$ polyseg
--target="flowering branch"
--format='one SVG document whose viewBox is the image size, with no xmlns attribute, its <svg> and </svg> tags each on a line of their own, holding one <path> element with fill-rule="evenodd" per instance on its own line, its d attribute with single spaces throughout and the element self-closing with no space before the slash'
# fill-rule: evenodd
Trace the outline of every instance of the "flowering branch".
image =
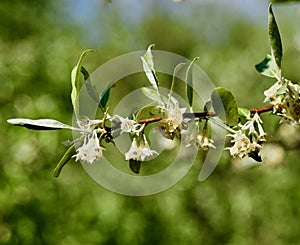
<svg viewBox="0 0 300 245">
<path fill-rule="evenodd" d="M 144 87 L 141 91 L 152 101 L 151 106 L 140 109 L 130 117 L 124 118 L 119 115 L 109 115 L 108 99 L 113 85 L 109 85 L 99 94 L 90 79 L 89 73 L 82 65 L 84 59 L 92 50 L 85 51 L 72 71 L 71 76 L 71 82 L 72 86 L 71 99 L 75 114 L 77 126 L 73 127 L 51 119 L 41 119 L 37 120 L 25 119 L 9 119 L 8 122 L 15 125 L 22 126 L 32 129 L 67 129 L 79 132 L 79 137 L 70 143 L 69 147 L 55 169 L 53 175 L 58 177 L 64 165 L 73 158 L 77 161 L 82 161 L 90 164 L 102 158 L 106 143 L 114 143 L 114 139 L 122 134 L 129 134 L 132 144 L 124 155 L 124 159 L 128 161 L 131 169 L 134 173 L 139 173 L 142 162 L 153 158 L 158 154 L 155 150 L 151 149 L 144 129 L 151 123 L 159 122 L 158 126 L 161 130 L 165 138 L 170 139 L 178 138 L 184 143 L 185 147 L 193 147 L 197 150 L 204 150 L 215 149 L 214 141 L 210 138 L 209 121 L 227 130 L 231 145 L 225 148 L 233 158 L 251 157 L 257 161 L 261 161 L 261 150 L 263 145 L 267 140 L 262 124 L 263 124 L 260 114 L 267 112 L 271 112 L 275 115 L 282 117 L 282 121 L 295 125 L 300 125 L 300 86 L 281 76 L 282 46 L 278 27 L 272 9 L 272 5 L 269 5 L 269 35 L 271 47 L 271 53 L 260 63 L 255 66 L 258 72 L 265 76 L 275 78 L 276 82 L 264 92 L 265 98 L 264 103 L 269 101 L 270 105 L 258 108 L 247 109 L 238 107 L 234 96 L 228 89 L 220 87 L 213 90 L 209 101 L 206 102 L 202 112 L 192 112 L 194 98 L 193 93 L 193 67 L 197 59 L 196 57 L 189 65 L 186 72 L 186 95 L 191 111 L 181 107 L 178 101 L 173 94 L 176 73 L 185 65 L 181 63 L 175 67 L 169 93 L 166 97 L 160 93 L 159 82 L 156 72 L 152 52 L 153 45 L 150 45 L 146 52 L 141 58 L 142 65 L 146 76 L 152 88 Z M 78 103 L 79 92 L 84 84 L 90 96 L 97 103 L 103 114 L 103 118 L 92 120 L 80 115 Z M 154 109 L 158 112 L 154 116 L 149 114 L 145 115 L 145 111 Z M 222 123 L 213 118 L 219 117 Z M 85 82 L 81 80 L 83 75 Z"/>
</svg>

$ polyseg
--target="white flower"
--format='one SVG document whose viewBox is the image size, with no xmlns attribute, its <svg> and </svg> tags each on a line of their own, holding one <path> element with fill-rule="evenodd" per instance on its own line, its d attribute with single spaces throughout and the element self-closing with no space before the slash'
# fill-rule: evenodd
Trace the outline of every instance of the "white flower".
<svg viewBox="0 0 300 245">
<path fill-rule="evenodd" d="M 263 129 L 261 124 L 263 123 L 261 119 L 258 114 L 259 113 L 255 113 L 253 117 L 254 118 L 248 118 L 248 121 L 243 125 L 241 125 L 241 129 L 244 131 L 250 130 L 249 131 L 249 135 L 253 134 L 257 135 L 261 137 L 266 135 Z M 257 131 L 258 128 L 258 133 Z M 256 128 L 257 126 L 257 130 Z"/>
<path fill-rule="evenodd" d="M 97 136 L 97 130 L 93 130 L 91 134 L 89 134 L 84 137 L 84 141 L 83 145 L 76 150 L 77 154 L 76 154 L 71 157 L 75 157 L 75 161 L 81 160 L 87 162 L 91 164 L 92 163 L 96 160 L 101 159 L 102 155 L 102 151 L 106 149 L 102 147 L 101 147 L 99 143 L 99 140 Z"/>
<path fill-rule="evenodd" d="M 77 123 L 80 129 L 82 135 L 83 134 L 90 134 L 99 124 L 103 122 L 103 120 L 90 120 L 89 118 L 85 118 L 85 120 L 81 121 L 78 120 Z"/>
<path fill-rule="evenodd" d="M 292 124 L 296 124 L 295 125 L 300 123 L 300 86 L 297 84 L 293 84 L 292 82 L 288 81 L 288 89 L 282 105 L 282 109 L 280 113 L 284 118 L 284 119 Z"/>
<path fill-rule="evenodd" d="M 121 131 L 121 133 L 125 133 L 123 132 L 129 133 L 133 133 L 138 134 L 143 130 L 145 125 L 139 124 L 135 121 L 128 118 L 124 118 L 118 115 L 113 116 L 116 117 L 121 121 L 121 127 L 120 125 Z"/>
<path fill-rule="evenodd" d="M 235 144 L 231 147 L 225 148 L 228 149 L 230 151 L 230 155 L 234 157 L 237 157 L 242 158 L 246 156 L 247 156 L 250 151 L 250 147 L 252 146 L 250 140 L 245 134 L 242 130 L 238 130 L 235 134 L 229 134 L 228 136 L 232 137 L 233 139 L 230 141 L 234 143 Z"/>
<path fill-rule="evenodd" d="M 239 157 L 240 159 L 244 157 L 249 156 L 255 159 L 255 160 L 260 159 L 260 150 L 262 149 L 262 145 L 264 141 L 266 141 L 265 137 L 266 135 L 263 130 L 261 126 L 260 133 L 257 133 L 253 124 L 253 122 L 260 122 L 261 119 L 258 117 L 253 117 L 251 121 L 249 121 L 248 125 L 242 125 L 241 129 L 232 134 L 226 135 L 234 138 L 230 141 L 235 144 L 233 144 L 233 146 L 225 148 L 226 149 L 230 151 L 230 155 L 234 157 Z M 249 129 L 248 136 L 246 134 L 246 130 Z"/>
<path fill-rule="evenodd" d="M 170 102 L 168 106 L 163 109 L 166 111 L 167 116 L 166 121 L 168 133 L 169 132 L 171 133 L 178 129 L 181 130 L 183 121 L 183 114 L 186 110 L 186 108 L 180 108 L 178 102 L 175 98 L 171 97 L 170 98 Z"/>
<path fill-rule="evenodd" d="M 277 82 L 267 90 L 264 91 L 264 94 L 266 97 L 264 101 L 265 102 L 269 101 L 274 102 L 272 101 L 277 101 L 277 95 L 278 91 L 282 88 L 283 85 L 281 81 L 279 81 Z"/>
<path fill-rule="evenodd" d="M 210 139 L 207 137 L 200 134 L 198 136 L 197 134 L 197 139 L 196 144 L 198 144 L 200 149 L 207 150 L 210 148 L 217 148 L 213 145 L 214 141 L 211 139 Z"/>
<path fill-rule="evenodd" d="M 293 99 L 298 100 L 300 95 L 300 86 L 297 84 L 295 84 L 290 81 L 288 83 L 288 88 L 289 94 Z"/>
<path fill-rule="evenodd" d="M 214 141 L 206 136 L 199 133 L 198 127 L 194 126 L 196 127 L 193 127 L 192 132 L 188 132 L 191 130 L 182 130 L 181 133 L 182 138 L 185 145 L 185 147 L 195 146 L 196 150 L 202 149 L 203 150 L 208 150 L 211 146 L 211 148 L 215 148 L 214 144 L 213 146 Z"/>
<path fill-rule="evenodd" d="M 229 130 L 235 133 L 227 135 L 233 138 L 230 142 L 234 143 L 232 147 L 227 148 L 232 156 L 242 158 L 246 156 L 249 156 L 255 159 L 255 160 L 260 159 L 260 152 L 262 145 L 266 140 L 266 135 L 261 124 L 263 123 L 257 112 L 252 118 L 247 118 L 248 121 L 243 125 L 239 124 L 240 130 L 235 131 Z"/>
<path fill-rule="evenodd" d="M 137 138 L 138 137 L 134 137 L 132 144 L 128 152 L 126 153 L 125 154 L 125 159 L 128 160 L 132 159 L 135 160 L 140 161 L 144 161 L 148 158 L 153 156 L 154 155 L 159 154 L 155 151 L 150 149 L 149 145 L 146 139 L 145 135 L 143 135 L 143 140 L 142 138 L 139 142 Z"/>
</svg>

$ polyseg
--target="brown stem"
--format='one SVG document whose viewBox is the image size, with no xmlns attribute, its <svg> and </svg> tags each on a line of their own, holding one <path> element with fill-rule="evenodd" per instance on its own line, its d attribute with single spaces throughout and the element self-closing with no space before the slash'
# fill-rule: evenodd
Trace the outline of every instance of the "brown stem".
<svg viewBox="0 0 300 245">
<path fill-rule="evenodd" d="M 259 108 L 254 108 L 250 109 L 251 114 L 259 113 L 257 114 L 259 114 L 270 111 L 273 111 L 273 106 L 271 106 L 273 105 Z"/>
<path fill-rule="evenodd" d="M 184 113 L 183 116 L 185 118 L 197 118 L 214 117 L 218 115 L 214 112 L 196 112 L 194 113 Z M 257 113 L 259 114 L 273 110 L 273 106 L 265 106 L 267 107 L 254 108 L 250 109 L 250 113 L 253 114 Z M 141 124 L 146 124 L 150 123 L 157 122 L 163 119 L 163 117 L 161 116 L 159 117 L 150 118 L 144 119 L 142 119 L 138 122 Z"/>
<path fill-rule="evenodd" d="M 159 117 L 144 119 L 142 119 L 138 122 L 141 124 L 146 124 L 159 121 L 163 119 L 163 117 L 161 116 Z"/>
</svg>

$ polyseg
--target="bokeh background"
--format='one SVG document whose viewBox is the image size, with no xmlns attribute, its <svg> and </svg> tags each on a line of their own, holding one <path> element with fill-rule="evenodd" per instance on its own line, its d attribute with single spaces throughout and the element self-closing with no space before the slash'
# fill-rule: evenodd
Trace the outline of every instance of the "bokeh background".
<svg viewBox="0 0 300 245">
<path fill-rule="evenodd" d="M 264 148 L 263 161 L 259 166 L 250 160 L 233 160 L 225 153 L 211 176 L 203 182 L 198 182 L 197 178 L 201 167 L 201 161 L 196 161 L 187 175 L 175 186 L 159 194 L 143 197 L 129 197 L 113 193 L 96 184 L 85 172 L 79 163 L 72 162 L 66 166 L 58 179 L 52 176 L 52 170 L 67 148 L 60 143 L 72 137 L 71 132 L 59 131 L 32 131 L 7 124 L 6 119 L 17 117 L 40 118 L 53 118 L 69 124 L 72 120 L 72 109 L 70 99 L 70 72 L 82 51 L 90 47 L 97 50 L 86 59 L 85 67 L 91 72 L 106 61 L 129 52 L 146 49 L 148 45 L 154 43 L 157 49 L 177 53 L 190 59 L 199 55 L 198 64 L 206 71 L 216 86 L 226 87 L 234 93 L 240 106 L 245 107 L 263 106 L 263 91 L 272 85 L 273 81 L 258 74 L 253 66 L 261 61 L 269 51 L 267 28 L 267 15 L 268 1 L 256 0 L 214 0 L 187 0 L 177 4 L 169 0 L 137 1 L 63 0 L 59 1 L 25 0 L 1 0 L 0 5 L 0 229 L 0 244 L 104 244 L 111 245 L 160 244 L 225 244 L 240 245 L 263 244 L 267 245 L 300 244 L 300 193 L 299 130 L 286 125 L 278 125 L 279 118 L 264 114 L 266 132 L 270 132 L 270 144 Z M 294 2 L 274 4 L 274 12 L 281 32 L 284 50 L 283 76 L 299 82 L 300 42 L 300 5 Z"/>
</svg>

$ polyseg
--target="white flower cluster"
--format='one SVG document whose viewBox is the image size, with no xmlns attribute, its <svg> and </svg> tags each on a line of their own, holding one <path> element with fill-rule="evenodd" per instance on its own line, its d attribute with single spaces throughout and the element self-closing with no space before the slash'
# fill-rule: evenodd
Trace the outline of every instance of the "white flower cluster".
<svg viewBox="0 0 300 245">
<path fill-rule="evenodd" d="M 201 149 L 202 150 L 209 150 L 209 148 L 216 148 L 214 145 L 214 141 L 208 137 L 207 132 L 208 131 L 204 129 L 202 132 L 199 130 L 199 126 L 198 121 L 191 130 L 187 129 L 182 130 L 181 136 L 184 143 L 186 147 L 188 147 L 192 146 L 197 150 Z"/>
<path fill-rule="evenodd" d="M 87 119 L 84 121 L 79 121 L 77 122 L 80 128 L 80 132 L 82 136 L 81 139 L 83 138 L 83 144 L 79 147 L 76 150 L 76 154 L 72 156 L 77 161 L 81 160 L 87 162 L 91 164 L 96 160 L 97 160 L 101 159 L 102 155 L 102 151 L 106 149 L 99 144 L 100 138 L 98 138 L 98 133 L 100 134 L 105 132 L 105 130 L 98 127 L 102 121 L 103 120 L 91 120 Z"/>
<path fill-rule="evenodd" d="M 96 130 L 93 130 L 91 134 L 86 135 L 84 138 L 84 142 L 82 146 L 76 149 L 77 153 L 77 154 L 72 157 L 75 157 L 75 161 L 81 160 L 87 162 L 91 164 L 96 160 L 97 160 L 101 159 L 102 155 L 102 151 L 106 149 L 105 148 L 101 146 L 100 146 L 98 137 L 97 136 Z"/>
<path fill-rule="evenodd" d="M 181 108 L 179 107 L 179 103 L 175 98 L 171 96 L 169 102 L 160 106 L 162 113 L 165 115 L 165 119 L 161 121 L 161 127 L 164 131 L 166 137 L 173 139 L 175 135 L 180 137 L 180 133 L 184 125 L 187 123 L 188 119 L 184 119 L 183 114 L 185 113 L 186 109 L 187 108 Z"/>
<path fill-rule="evenodd" d="M 121 135 L 123 133 L 130 133 L 133 138 L 131 146 L 127 153 L 125 153 L 125 159 L 128 160 L 144 161 L 157 154 L 159 154 L 155 151 L 150 149 L 150 147 L 145 135 L 144 136 L 143 130 L 145 126 L 145 124 L 140 124 L 138 123 L 134 120 L 128 118 L 124 118 L 118 115 L 115 115 L 114 118 L 120 119 L 121 123 L 120 127 L 121 131 Z"/>
<path fill-rule="evenodd" d="M 244 124 L 239 124 L 239 129 L 235 131 L 231 129 L 232 134 L 227 135 L 232 138 L 231 142 L 234 144 L 230 147 L 225 148 L 230 151 L 230 155 L 234 157 L 242 158 L 246 156 L 251 156 L 249 157 L 257 156 L 258 159 L 254 159 L 256 160 L 260 159 L 260 152 L 262 145 L 266 140 L 266 134 L 263 129 L 261 123 L 262 125 L 262 120 L 256 112 L 252 118 L 247 118 L 247 122 Z"/>
<path fill-rule="evenodd" d="M 284 121 L 286 121 L 294 125 L 298 125 L 300 122 L 300 86 L 285 79 L 283 79 L 278 81 L 272 86 L 264 92 L 265 97 L 265 102 L 270 102 L 274 109 L 274 113 L 282 116 Z"/>
<path fill-rule="evenodd" d="M 181 130 L 183 121 L 183 114 L 186 110 L 186 108 L 180 108 L 179 105 L 178 101 L 175 98 L 171 97 L 171 102 L 173 103 L 169 103 L 167 107 L 165 109 L 167 116 L 166 122 L 168 129 L 169 132 L 173 132 L 178 129 L 179 130 Z"/>
<path fill-rule="evenodd" d="M 152 157 L 153 156 L 158 154 L 155 150 L 151 150 L 144 134 L 142 134 L 142 138 L 141 139 L 138 137 L 134 137 L 132 144 L 129 150 L 125 155 L 126 160 L 128 160 L 132 159 L 138 161 L 144 161 Z"/>
</svg>

